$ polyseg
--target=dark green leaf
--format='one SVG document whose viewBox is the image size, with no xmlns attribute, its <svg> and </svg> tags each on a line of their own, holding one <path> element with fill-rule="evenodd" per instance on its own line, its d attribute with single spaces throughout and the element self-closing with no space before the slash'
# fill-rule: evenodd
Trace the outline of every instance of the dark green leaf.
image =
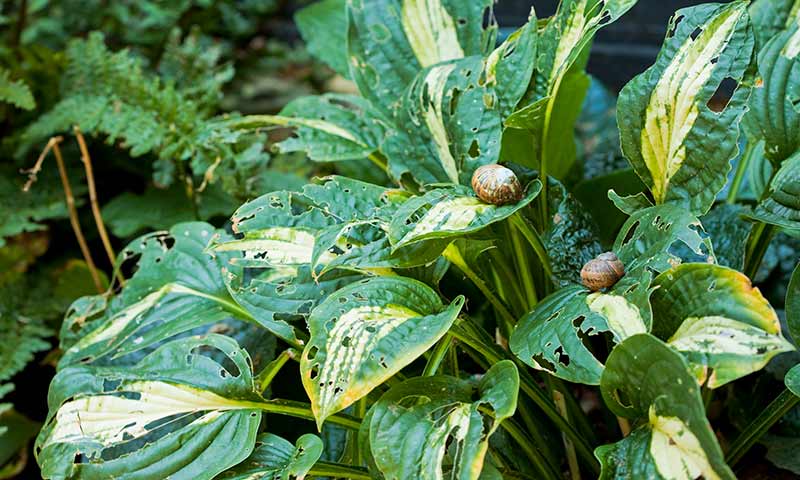
<svg viewBox="0 0 800 480">
<path fill-rule="evenodd" d="M 700 219 L 704 229 L 709 235 L 713 244 L 718 264 L 738 270 L 743 269 L 746 244 L 752 228 L 753 223 L 744 219 L 743 215 L 749 212 L 749 208 L 739 205 L 721 204 L 716 206 L 707 214 Z"/>
<path fill-rule="evenodd" d="M 295 445 L 280 437 L 269 433 L 263 433 L 257 438 L 254 451 L 244 462 L 219 476 L 220 479 L 233 480 L 277 480 L 299 478 L 303 478 L 322 454 L 323 444 L 319 437 L 309 434 L 302 435 L 297 440 Z"/>
<path fill-rule="evenodd" d="M 778 226 L 791 232 L 800 233 L 800 152 L 785 160 L 774 176 L 769 186 L 769 196 L 757 205 L 751 217 L 762 222 Z"/>
<path fill-rule="evenodd" d="M 786 318 L 789 332 L 796 345 L 800 340 L 800 263 L 793 271 L 786 295 L 785 306 Z"/>
<path fill-rule="evenodd" d="M 296 13 L 294 18 L 298 29 L 306 43 L 309 52 L 345 78 L 349 78 L 349 65 L 347 51 L 347 29 L 346 0 L 322 0 L 306 7 Z"/>
</svg>

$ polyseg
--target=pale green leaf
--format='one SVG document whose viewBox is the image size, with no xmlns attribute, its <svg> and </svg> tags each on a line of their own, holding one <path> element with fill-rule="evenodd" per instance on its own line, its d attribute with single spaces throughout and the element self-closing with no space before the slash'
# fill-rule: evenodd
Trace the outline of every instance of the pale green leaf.
<svg viewBox="0 0 800 480">
<path fill-rule="evenodd" d="M 347 29 L 346 0 L 320 0 L 298 11 L 294 17 L 298 30 L 305 41 L 308 51 L 316 58 L 325 63 L 345 78 L 349 78 L 349 66 L 347 50 Z"/>
<path fill-rule="evenodd" d="M 334 293 L 313 310 L 308 320 L 311 338 L 303 353 L 300 366 L 303 383 L 311 401 L 318 427 L 332 414 L 342 410 L 371 391 L 421 355 L 443 336 L 457 316 L 465 299 L 458 297 L 450 306 L 444 306 L 436 293 L 429 287 L 417 281 L 400 277 L 375 277 L 348 286 Z"/>
<path fill-rule="evenodd" d="M 652 192 L 657 204 L 669 202 L 688 207 L 694 214 L 703 214 L 710 208 L 717 194 L 724 186 L 730 166 L 729 162 L 737 153 L 737 133 L 750 91 L 747 85 L 753 59 L 754 41 L 750 32 L 745 2 L 738 1 L 728 4 L 708 4 L 679 10 L 672 19 L 672 26 L 655 64 L 628 84 L 620 94 L 617 113 L 623 151 L 639 175 Z M 732 78 L 739 87 L 721 112 L 714 112 L 707 104 L 725 78 Z"/>
</svg>

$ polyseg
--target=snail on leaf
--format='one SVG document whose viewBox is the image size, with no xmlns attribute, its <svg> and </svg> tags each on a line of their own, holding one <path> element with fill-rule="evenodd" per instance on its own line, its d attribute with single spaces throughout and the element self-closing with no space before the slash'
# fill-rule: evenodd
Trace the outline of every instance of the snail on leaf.
<svg viewBox="0 0 800 480">
<path fill-rule="evenodd" d="M 495 164 L 491 164 L 482 166 L 475 170 L 471 181 L 472 187 L 477 196 L 484 202 L 496 205 L 501 205 L 519 202 L 522 198 L 524 193 L 521 185 L 513 171 L 501 165 Z"/>
<path fill-rule="evenodd" d="M 611 287 L 619 281 L 625 274 L 625 267 L 615 253 L 611 252 L 604 252 L 586 263 L 581 270 L 581 277 L 583 285 L 593 291 L 596 291 Z"/>
</svg>

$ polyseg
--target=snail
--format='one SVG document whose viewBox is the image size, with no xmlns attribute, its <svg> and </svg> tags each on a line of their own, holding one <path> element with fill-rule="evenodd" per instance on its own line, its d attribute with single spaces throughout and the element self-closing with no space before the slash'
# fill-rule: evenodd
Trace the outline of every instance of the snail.
<svg viewBox="0 0 800 480">
<path fill-rule="evenodd" d="M 596 291 L 613 286 L 625 275 L 625 267 L 614 252 L 604 252 L 586 263 L 581 270 L 581 277 L 583 285 L 593 291 Z"/>
<path fill-rule="evenodd" d="M 475 170 L 471 181 L 472 187 L 479 198 L 484 202 L 496 205 L 503 205 L 520 201 L 523 195 L 523 189 L 514 172 L 506 167 L 495 164 L 482 166 Z"/>
</svg>

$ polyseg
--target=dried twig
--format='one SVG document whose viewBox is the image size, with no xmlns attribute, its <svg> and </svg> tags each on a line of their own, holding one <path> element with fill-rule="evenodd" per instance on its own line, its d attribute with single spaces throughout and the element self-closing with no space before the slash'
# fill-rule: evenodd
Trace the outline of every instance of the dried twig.
<svg viewBox="0 0 800 480">
<path fill-rule="evenodd" d="M 38 174 L 41 170 L 43 162 L 50 150 L 59 142 L 63 140 L 63 138 L 59 136 L 50 138 L 50 139 L 41 153 L 33 167 L 26 170 L 22 170 L 22 173 L 28 174 L 28 179 L 23 187 L 23 191 L 25 192 L 29 191 L 30 187 L 36 182 Z"/>
<path fill-rule="evenodd" d="M 119 269 L 114 269 L 116 262 L 116 256 L 111 245 L 108 234 L 105 227 L 97 199 L 96 190 L 91 160 L 85 140 L 79 128 L 76 124 L 73 128 L 81 153 L 81 159 L 85 169 L 88 185 L 91 208 L 98 232 L 109 260 L 118 280 L 120 285 L 124 285 L 125 281 Z"/>
<path fill-rule="evenodd" d="M 48 146 L 52 148 L 58 167 L 61 180 L 65 195 L 67 207 L 71 224 L 75 235 L 96 287 L 99 293 L 103 293 L 104 289 L 84 236 L 81 229 L 78 217 L 74 199 L 61 152 L 58 144 L 64 139 L 61 137 L 54 137 L 48 142 Z"/>
</svg>

